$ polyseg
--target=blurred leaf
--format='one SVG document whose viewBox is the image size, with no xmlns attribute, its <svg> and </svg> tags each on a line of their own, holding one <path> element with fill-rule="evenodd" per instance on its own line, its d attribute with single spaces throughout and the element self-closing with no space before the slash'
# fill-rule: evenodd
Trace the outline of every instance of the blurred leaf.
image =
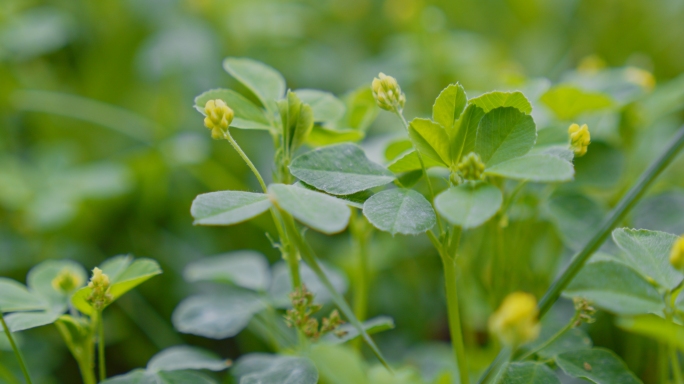
<svg viewBox="0 0 684 384">
<path fill-rule="evenodd" d="M 428 201 L 419 193 L 415 191 L 407 189 L 392 189 L 376 193 L 364 203 L 363 212 L 368 219 L 376 228 L 394 235 L 397 233 L 408 235 L 415 235 L 425 232 L 434 226 L 436 222 L 436 216 L 432 207 Z"/>
<path fill-rule="evenodd" d="M 562 120 L 571 120 L 583 113 L 597 111 L 611 106 L 612 102 L 611 98 L 603 93 L 593 92 L 586 92 L 571 85 L 565 85 L 561 84 L 553 87 L 540 97 L 540 101 L 553 111 L 558 118 Z"/>
<path fill-rule="evenodd" d="M 661 231 L 676 234 L 684 234 L 684 215 L 680 214 L 684 211 L 684 191 L 677 189 L 642 199 L 634 209 L 633 217 L 634 227 Z"/>
<path fill-rule="evenodd" d="M 610 261 L 599 261 L 586 264 L 563 292 L 563 296 L 570 298 L 579 297 L 586 299 L 598 307 L 617 314 L 626 315 L 633 315 L 651 313 L 661 313 L 665 307 L 665 303 L 656 289 L 645 280 L 634 270 L 623 264 Z"/>
<path fill-rule="evenodd" d="M 269 297 L 272 301 L 274 306 L 278 308 L 291 308 L 292 306 L 289 294 L 292 289 L 292 282 L 288 267 L 286 262 L 281 261 L 273 265 L 272 274 L 272 283 L 268 290 Z M 316 303 L 324 304 L 328 303 L 332 300 L 332 296 L 316 274 L 307 264 L 300 262 L 300 276 L 302 281 L 306 286 L 308 290 L 314 294 Z M 320 263 L 322 269 L 331 282 L 337 292 L 343 293 L 347 291 L 348 283 L 346 278 L 342 271 L 335 267 L 326 263 Z"/>
<path fill-rule="evenodd" d="M 343 128 L 351 128 L 365 132 L 373 122 L 377 116 L 379 109 L 372 94 L 370 87 L 366 86 L 358 89 L 350 93 L 345 97 L 346 111 L 338 125 Z"/>
<path fill-rule="evenodd" d="M 311 151 L 301 155 L 294 159 L 290 166 L 291 173 L 296 177 L 320 190 L 337 195 L 347 195 L 390 183 L 394 180 L 394 175 L 382 166 L 369 160 L 361 148 L 352 144 L 340 144 Z"/>
<path fill-rule="evenodd" d="M 593 235 L 599 227 L 603 220 L 606 209 L 593 200 L 586 196 L 575 193 L 564 193 L 553 195 L 548 201 L 547 208 L 551 221 L 555 226 L 560 237 L 569 248 L 576 251 L 580 250 Z"/>
<path fill-rule="evenodd" d="M 68 260 L 48 260 L 39 264 L 31 269 L 27 277 L 27 282 L 28 286 L 31 291 L 40 295 L 46 299 L 53 305 L 66 306 L 68 302 L 70 294 L 76 291 L 76 289 L 81 288 L 88 280 L 87 274 L 84 268 L 78 263 Z M 73 292 L 66 293 L 58 290 L 53 286 L 53 280 L 66 271 L 74 276 L 76 285 Z"/>
<path fill-rule="evenodd" d="M 337 98 L 332 93 L 311 89 L 298 89 L 295 92 L 302 102 L 310 105 L 313 111 L 313 117 L 315 122 L 336 122 L 341 119 L 345 112 L 345 104 Z"/>
<path fill-rule="evenodd" d="M 285 80 L 280 73 L 271 67 L 252 59 L 230 57 L 223 60 L 223 66 L 226 71 L 253 92 L 266 108 L 273 112 L 275 108 L 274 102 L 284 96 L 286 88 Z"/>
<path fill-rule="evenodd" d="M 574 152 L 570 149 L 568 145 L 544 145 L 542 146 L 538 145 L 533 148 L 527 155 L 541 155 L 539 154 L 555 156 L 568 162 L 572 162 L 574 158 Z"/>
<path fill-rule="evenodd" d="M 419 153 L 423 156 L 424 161 L 429 158 L 432 161 L 441 163 L 444 165 L 451 165 L 451 159 L 449 149 L 449 140 L 446 132 L 444 128 L 438 124 L 430 120 L 426 119 L 416 118 L 411 121 L 408 132 Z"/>
<path fill-rule="evenodd" d="M 253 316 L 265 308 L 265 304 L 261 300 L 258 295 L 248 291 L 231 290 L 220 294 L 192 296 L 183 300 L 176 308 L 173 313 L 172 320 L 175 327 L 179 332 L 197 335 L 215 339 L 223 339 L 235 336 L 246 327 Z"/>
<path fill-rule="evenodd" d="M 547 346 L 536 353 L 539 356 L 544 359 L 550 359 L 562 353 L 571 351 L 592 348 L 592 342 L 589 336 L 583 331 L 577 328 L 572 328 L 563 334 Z M 547 340 L 547 337 L 551 337 L 551 334 L 545 336 L 542 331 L 542 334 L 536 343 L 528 345 L 530 349 L 534 349 L 538 345 Z"/>
<path fill-rule="evenodd" d="M 0 61 L 10 60 L 15 61 L 24 61 L 63 48 L 77 35 L 73 20 L 69 14 L 57 8 L 44 6 L 28 9 L 5 20 L 0 31 Z"/>
<path fill-rule="evenodd" d="M 312 346 L 309 357 L 313 360 L 318 370 L 321 380 L 330 384 L 346 384 L 350 383 L 359 384 L 367 384 L 368 382 L 365 373 L 365 365 L 360 355 L 356 353 L 349 347 L 342 345 L 332 345 L 319 343 Z"/>
<path fill-rule="evenodd" d="M 485 114 L 484 110 L 476 105 L 470 103 L 460 117 L 455 123 L 454 128 L 455 132 L 450 135 L 450 150 L 453 163 L 459 163 L 462 157 L 474 151 L 475 147 L 477 132 L 478 127 L 482 118 Z"/>
<path fill-rule="evenodd" d="M 488 167 L 526 154 L 533 147 L 536 140 L 536 130 L 534 122 L 531 116 L 527 115 L 512 107 L 495 109 L 485 114 L 479 125 L 474 149 L 480 156 Z"/>
<path fill-rule="evenodd" d="M 0 277 L 0 309 L 4 312 L 27 311 L 44 309 L 47 303 L 40 297 L 28 291 L 24 285 L 8 278 L 4 278 Z"/>
<path fill-rule="evenodd" d="M 580 350 L 564 353 L 556 357 L 556 362 L 561 369 L 567 374 L 572 377 L 579 378 L 598 384 L 611 384 L 618 383 L 622 384 L 641 383 L 641 381 L 630 371 L 622 360 L 610 350 L 599 348 L 585 350 Z"/>
<path fill-rule="evenodd" d="M 126 374 L 113 377 L 102 382 L 102 384 L 185 384 L 189 383 L 198 384 L 216 384 L 216 381 L 200 373 L 188 371 L 149 372 L 141 369 L 137 369 Z"/>
<path fill-rule="evenodd" d="M 439 213 L 452 224 L 460 226 L 464 228 L 474 228 L 480 226 L 496 214 L 502 205 L 503 200 L 501 191 L 496 187 L 486 183 L 480 183 L 475 185 L 465 184 L 450 188 L 438 195 L 435 199 L 435 206 Z"/>
<path fill-rule="evenodd" d="M 279 208 L 289 213 L 298 220 L 310 227 L 314 229 L 327 234 L 331 234 L 339 232 L 345 229 L 349 221 L 351 212 L 344 202 L 338 199 L 328 195 L 292 185 L 277 184 L 273 184 L 268 187 L 268 193 L 276 202 Z"/>
<path fill-rule="evenodd" d="M 228 368 L 231 364 L 230 360 L 222 359 L 213 353 L 196 347 L 184 346 L 175 346 L 166 349 L 158 353 L 149 360 L 146 371 L 150 372 L 188 370 L 200 370 L 205 369 L 213 371 L 221 371 Z"/>
<path fill-rule="evenodd" d="M 63 307 L 55 307 L 55 308 L 34 312 L 15 312 L 5 316 L 5 319 L 9 328 L 13 332 L 17 332 L 54 323 L 62 314 L 66 308 Z"/>
<path fill-rule="evenodd" d="M 400 367 L 396 370 L 390 371 L 381 365 L 378 364 L 370 368 L 368 372 L 368 382 L 375 384 L 423 384 L 425 383 L 420 377 L 416 369 L 412 367 Z M 450 380 L 444 384 L 451 384 Z M 438 381 L 436 384 L 441 384 Z"/>
<path fill-rule="evenodd" d="M 350 128 L 342 129 L 334 129 L 327 127 L 316 125 L 314 125 L 306 140 L 306 143 L 314 147 L 318 147 L 347 142 L 360 142 L 365 136 L 365 132 Z"/>
<path fill-rule="evenodd" d="M 447 133 L 452 132 L 454 127 L 454 123 L 458 120 L 466 106 L 467 100 L 466 94 L 460 83 L 449 84 L 444 90 L 443 89 L 436 99 L 432 109 L 432 119 L 443 127 Z"/>
<path fill-rule="evenodd" d="M 620 150 L 598 141 L 592 141 L 590 146 L 586 155 L 574 159 L 575 171 L 576 173 L 575 182 L 578 185 L 605 189 L 615 187 L 620 182 L 625 166 L 625 156 Z"/>
<path fill-rule="evenodd" d="M 621 317 L 616 320 L 616 325 L 626 331 L 651 338 L 665 344 L 675 345 L 680 349 L 684 349 L 684 326 L 654 315 L 645 315 L 633 317 Z"/>
<path fill-rule="evenodd" d="M 414 149 L 404 154 L 396 159 L 387 166 L 389 170 L 395 173 L 401 173 L 408 172 L 416 170 L 421 170 L 421 166 L 420 161 L 417 154 Z M 431 159 L 433 158 L 423 157 L 424 163 L 426 169 L 437 166 L 444 167 L 444 164 L 440 161 Z"/>
<path fill-rule="evenodd" d="M 272 355 L 261 353 L 254 353 L 245 355 L 238 359 L 232 371 L 232 375 L 238 379 L 240 384 L 314 384 L 318 383 L 319 376 L 315 366 L 309 358 L 292 356 Z"/>
<path fill-rule="evenodd" d="M 221 99 L 233 110 L 235 116 L 231 124 L 231 127 L 246 129 L 263 129 L 268 130 L 272 129 L 269 122 L 262 109 L 258 107 L 246 98 L 234 91 L 229 89 L 212 89 L 197 96 L 194 101 L 194 108 L 202 114 L 206 116 L 204 109 L 205 104 L 210 100 Z"/>
<path fill-rule="evenodd" d="M 512 107 L 527 115 L 531 114 L 532 110 L 532 106 L 525 96 L 520 92 L 507 92 L 495 91 L 493 92 L 485 93 L 480 96 L 470 99 L 468 104 L 473 104 L 483 109 L 486 114 L 497 108 L 504 107 Z"/>
<path fill-rule="evenodd" d="M 350 324 L 344 324 L 337 328 L 335 332 L 341 331 L 345 334 L 340 337 L 333 333 L 326 334 L 321 340 L 327 343 L 336 344 L 340 344 L 357 338 L 361 335 L 354 326 Z M 395 328 L 394 320 L 388 316 L 379 316 L 363 322 L 363 327 L 369 335 L 393 329 Z"/>
<path fill-rule="evenodd" d="M 623 250 L 629 263 L 635 270 L 643 275 L 646 279 L 653 280 L 662 287 L 671 290 L 678 286 L 684 278 L 684 275 L 673 267 L 670 263 L 669 259 L 672 247 L 678 236 L 662 232 L 643 230 L 637 230 L 626 228 L 614 229 L 612 233 L 613 241 Z"/>
<path fill-rule="evenodd" d="M 527 180 L 534 182 L 561 182 L 573 180 L 574 170 L 571 163 L 556 156 L 541 154 L 528 154 L 523 156 L 511 159 L 497 164 L 486 169 L 485 173 L 489 175 L 494 175 L 512 179 Z"/>
<path fill-rule="evenodd" d="M 413 145 L 410 140 L 402 137 L 403 138 L 396 139 L 390 142 L 385 149 L 384 156 L 387 161 L 391 161 L 395 159 L 402 154 L 412 149 Z"/>
<path fill-rule="evenodd" d="M 501 384 L 560 384 L 559 380 L 551 369 L 546 365 L 542 363 L 528 362 L 515 362 L 508 365 L 501 380 Z"/>
<path fill-rule="evenodd" d="M 267 194 L 238 191 L 219 191 L 198 195 L 193 202 L 191 208 L 191 214 L 195 219 L 194 224 L 199 225 L 230 225 L 242 222 L 257 216 L 266 211 L 272 206 Z"/>
<path fill-rule="evenodd" d="M 183 273 L 185 280 L 190 282 L 203 281 L 224 282 L 231 283 L 244 288 L 260 291 L 267 290 L 270 280 L 270 274 L 268 261 L 264 255 L 258 252 L 249 250 L 242 250 L 200 259 L 187 265 Z"/>
</svg>

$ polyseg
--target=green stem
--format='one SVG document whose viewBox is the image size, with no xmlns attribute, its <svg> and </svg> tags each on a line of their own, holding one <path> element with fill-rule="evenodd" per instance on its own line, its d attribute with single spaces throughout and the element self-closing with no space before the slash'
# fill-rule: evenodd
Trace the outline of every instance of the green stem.
<svg viewBox="0 0 684 384">
<path fill-rule="evenodd" d="M 98 310 L 96 315 L 97 317 L 98 337 L 98 360 L 99 376 L 99 380 L 102 381 L 106 380 L 105 349 L 105 340 L 104 323 L 102 314 L 102 310 Z"/>
<path fill-rule="evenodd" d="M 9 342 L 18 361 L 21 370 L 23 374 L 27 384 L 31 384 L 32 382 L 31 378 L 21 353 L 17 346 L 10 330 L 6 323 L 3 315 L 0 309 L 0 323 L 1 323 L 7 338 Z"/>
<path fill-rule="evenodd" d="M 354 284 L 354 312 L 356 316 L 360 321 L 365 321 L 367 314 L 367 300 L 369 285 L 369 271 L 368 248 L 369 232 L 365 223 L 365 217 L 362 215 L 357 215 L 356 211 L 353 211 L 353 216 L 351 222 L 350 231 L 352 236 L 354 252 L 357 257 L 357 263 L 356 284 Z"/>
<path fill-rule="evenodd" d="M 21 384 L 21 382 L 14 376 L 11 371 L 4 366 L 5 365 L 0 364 L 0 377 L 10 384 Z"/>
<path fill-rule="evenodd" d="M 680 365 L 678 356 L 676 348 L 672 344 L 668 344 L 668 352 L 670 359 L 671 365 L 671 369 L 673 373 L 674 382 L 677 384 L 684 384 L 684 378 L 682 375 L 682 369 Z"/>
<path fill-rule="evenodd" d="M 258 180 L 259 183 L 265 193 L 267 192 L 267 188 L 265 183 L 262 177 L 259 172 L 251 161 L 238 144 L 232 137 L 229 132 L 230 131 L 225 131 L 224 138 L 229 141 L 233 148 L 237 151 L 240 156 L 251 170 Z"/>
<path fill-rule="evenodd" d="M 574 327 L 580 315 L 580 311 L 576 311 L 575 314 L 568 323 L 551 337 L 541 344 L 532 350 L 528 352 L 517 360 L 524 360 L 535 354 L 541 350 L 545 348 L 555 341 L 565 333 Z"/>
</svg>

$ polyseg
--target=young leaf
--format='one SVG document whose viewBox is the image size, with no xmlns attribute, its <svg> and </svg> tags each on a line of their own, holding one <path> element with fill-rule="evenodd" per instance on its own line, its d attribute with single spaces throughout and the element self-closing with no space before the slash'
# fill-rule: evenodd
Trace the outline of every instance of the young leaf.
<svg viewBox="0 0 684 384">
<path fill-rule="evenodd" d="M 318 125 L 314 125 L 306 139 L 306 143 L 313 147 L 321 147 L 346 142 L 360 142 L 365 136 L 365 132 L 351 128 L 335 129 Z"/>
<path fill-rule="evenodd" d="M 408 172 L 416 170 L 421 170 L 421 166 L 420 161 L 417 154 L 414 149 L 399 157 L 388 165 L 389 170 L 395 173 L 401 173 Z M 438 166 L 445 167 L 444 163 L 440 160 L 434 160 L 428 157 L 423 157 L 424 164 L 426 169 L 429 168 Z"/>
<path fill-rule="evenodd" d="M 339 144 L 314 150 L 301 155 L 294 159 L 290 166 L 290 173 L 304 182 L 320 190 L 337 195 L 348 195 L 392 182 L 395 178 L 393 174 L 382 166 L 369 160 L 361 148 L 352 144 Z"/>
<path fill-rule="evenodd" d="M 484 93 L 480 96 L 470 99 L 469 104 L 476 105 L 481 108 L 487 113 L 497 108 L 504 107 L 512 107 L 527 115 L 529 115 L 532 111 L 532 106 L 525 96 L 520 91 L 510 92 L 493 91 L 495 92 Z"/>
<path fill-rule="evenodd" d="M 192 296 L 183 300 L 173 312 L 172 321 L 175 327 L 179 332 L 197 335 L 215 339 L 224 339 L 236 335 L 246 327 L 253 316 L 266 307 L 257 294 L 247 291 L 231 290 L 220 294 Z"/>
<path fill-rule="evenodd" d="M 552 370 L 546 364 L 531 362 L 518 362 L 514 363 L 510 363 L 507 367 L 501 380 L 500 384 L 560 384 L 559 380 Z"/>
<path fill-rule="evenodd" d="M 572 180 L 574 173 L 574 169 L 571 163 L 558 157 L 546 154 L 529 154 L 511 159 L 486 168 L 485 173 L 489 175 L 494 175 L 512 179 L 527 180 L 534 182 L 559 182 Z"/>
<path fill-rule="evenodd" d="M 563 296 L 571 298 L 576 297 L 586 298 L 598 307 L 617 314 L 630 315 L 653 313 L 661 313 L 665 306 L 662 297 L 653 286 L 646 281 L 634 270 L 623 264 L 610 261 L 600 261 L 587 264 L 583 268 L 563 292 Z"/>
<path fill-rule="evenodd" d="M 436 222 L 436 216 L 432 207 L 428 201 L 419 193 L 415 191 L 407 189 L 391 189 L 375 194 L 364 203 L 363 212 L 368 219 L 376 228 L 394 235 L 397 233 L 409 235 L 413 235 L 425 232 L 434 226 Z"/>
<path fill-rule="evenodd" d="M 274 111 L 274 101 L 279 99 L 284 95 L 286 87 L 285 81 L 281 74 L 271 67 L 257 61 L 245 58 L 226 58 L 223 62 L 223 66 L 226 71 L 253 92 L 259 99 L 269 110 Z"/>
<path fill-rule="evenodd" d="M 497 108 L 485 114 L 481 120 L 478 128 L 475 145 L 475 150 L 488 167 L 524 155 L 533 147 L 536 140 L 536 131 L 535 124 L 531 116 L 527 115 L 513 107 Z"/>
<path fill-rule="evenodd" d="M 466 94 L 462 86 L 458 83 L 454 84 L 451 84 L 444 89 L 435 100 L 432 111 L 432 119 L 443 127 L 446 132 L 451 132 L 454 127 L 454 123 L 458 120 L 466 106 L 467 100 Z"/>
<path fill-rule="evenodd" d="M 272 272 L 273 276 L 271 285 L 268 290 L 269 297 L 275 307 L 280 308 L 291 308 L 292 304 L 289 296 L 292 286 L 291 276 L 286 261 L 281 261 L 273 265 Z M 306 263 L 300 262 L 299 267 L 301 280 L 308 290 L 314 294 L 316 303 L 323 304 L 329 303 L 333 298 L 325 285 L 318 276 L 313 269 L 309 267 Z M 331 265 L 321 262 L 320 265 L 321 269 L 329 279 L 336 292 L 346 293 L 349 284 L 343 272 Z"/>
<path fill-rule="evenodd" d="M 150 372 L 140 369 L 136 369 L 126 374 L 113 377 L 100 383 L 105 384 L 146 384 L 150 383 L 159 384 L 179 384 L 183 383 L 204 384 L 216 384 L 216 381 L 200 373 L 189 371 L 170 371 Z"/>
<path fill-rule="evenodd" d="M 232 374 L 239 380 L 240 384 L 314 384 L 318 383 L 319 376 L 316 368 L 312 361 L 307 358 L 301 357 L 277 355 L 272 355 L 261 353 L 253 353 L 244 356 L 237 360 L 235 366 L 232 370 Z"/>
<path fill-rule="evenodd" d="M 327 234 L 333 234 L 341 231 L 345 229 L 348 223 L 351 212 L 344 202 L 331 196 L 303 188 L 292 185 L 277 184 L 273 184 L 268 187 L 268 194 L 276 201 L 279 208 L 289 213 L 301 222 L 314 229 Z"/>
<path fill-rule="evenodd" d="M 308 104 L 304 104 L 294 92 L 288 91 L 287 98 L 278 102 L 278 106 L 280 113 L 285 141 L 285 145 L 288 150 L 292 152 L 298 148 L 305 141 L 312 130 L 314 123 L 313 110 Z"/>
<path fill-rule="evenodd" d="M 213 353 L 196 347 L 184 346 L 176 346 L 165 349 L 153 356 L 148 362 L 147 367 L 147 372 L 173 371 L 182 370 L 200 370 L 204 369 L 214 371 L 221 371 L 227 369 L 231 364 L 230 360 L 222 359 Z"/>
<path fill-rule="evenodd" d="M 482 118 L 485 114 L 484 110 L 476 105 L 470 103 L 455 124 L 453 130 L 449 135 L 450 139 L 450 151 L 453 163 L 458 163 L 464 155 L 474 151 L 478 126 Z"/>
<path fill-rule="evenodd" d="M 613 231 L 612 235 L 615 242 L 625 253 L 630 265 L 637 271 L 646 277 L 652 279 L 659 285 L 669 290 L 671 290 L 678 286 L 684 277 L 681 272 L 672 267 L 669 261 L 669 258 L 672 247 L 678 236 L 658 231 L 639 230 L 624 228 L 620 228 Z"/>
<path fill-rule="evenodd" d="M 264 255 L 258 252 L 249 250 L 242 250 L 200 259 L 189 264 L 185 269 L 183 274 L 186 281 L 192 282 L 201 281 L 228 282 L 247 289 L 261 291 L 266 290 L 270 281 L 270 274 L 268 261 Z"/>
<path fill-rule="evenodd" d="M 438 124 L 430 120 L 426 119 L 417 118 L 411 121 L 408 132 L 418 151 L 422 154 L 424 159 L 428 158 L 436 162 L 441 163 L 446 166 L 451 164 L 451 159 L 449 149 L 449 140 L 446 132 L 444 128 Z"/>
<path fill-rule="evenodd" d="M 564 353 L 557 356 L 556 362 L 561 369 L 567 374 L 572 377 L 584 379 L 597 384 L 612 384 L 616 383 L 625 384 L 638 384 L 642 382 L 630 371 L 622 360 L 610 350 L 599 348 L 573 351 Z"/>
<path fill-rule="evenodd" d="M 204 109 L 206 102 L 210 100 L 219 99 L 223 100 L 234 112 L 235 115 L 230 127 L 245 129 L 263 129 L 270 130 L 271 126 L 262 109 L 255 105 L 249 100 L 235 91 L 228 89 L 214 89 L 205 92 L 197 96 L 194 101 L 194 108 L 204 115 L 206 115 Z"/>
<path fill-rule="evenodd" d="M 269 209 L 272 206 L 266 194 L 238 191 L 217 191 L 198 195 L 192 203 L 191 210 L 195 225 L 230 225 L 242 222 L 257 216 Z"/>
<path fill-rule="evenodd" d="M 337 98 L 332 93 L 311 89 L 300 89 L 295 91 L 295 92 L 302 102 L 311 106 L 313 113 L 314 122 L 319 122 L 334 123 L 341 119 L 345 112 L 345 104 Z"/>
<path fill-rule="evenodd" d="M 406 138 L 402 137 L 401 138 L 395 139 L 389 142 L 385 148 L 384 153 L 385 160 L 390 161 L 395 159 L 413 148 L 412 141 Z"/>
<path fill-rule="evenodd" d="M 464 228 L 474 228 L 480 226 L 497 213 L 501 206 L 503 200 L 501 192 L 498 188 L 486 183 L 480 183 L 475 185 L 465 184 L 450 188 L 438 195 L 435 199 L 435 206 L 439 213 L 452 224 L 460 226 Z"/>
<path fill-rule="evenodd" d="M 624 317 L 618 318 L 616 322 L 617 326 L 627 331 L 645 336 L 656 340 L 666 344 L 671 344 L 676 346 L 680 349 L 684 349 L 684 326 L 654 315 L 644 315 L 633 317 Z"/>
<path fill-rule="evenodd" d="M 582 113 L 600 110 L 611 106 L 612 104 L 610 97 L 602 93 L 592 92 L 586 92 L 571 85 L 558 85 L 548 90 L 545 94 L 541 96 L 540 101 L 552 110 L 559 119 L 564 120 L 572 120 Z"/>
</svg>

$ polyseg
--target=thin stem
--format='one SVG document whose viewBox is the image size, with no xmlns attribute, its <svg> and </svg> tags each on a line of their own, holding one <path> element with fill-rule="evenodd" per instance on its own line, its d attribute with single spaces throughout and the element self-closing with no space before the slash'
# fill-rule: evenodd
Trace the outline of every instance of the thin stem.
<svg viewBox="0 0 684 384">
<path fill-rule="evenodd" d="M 97 312 L 98 342 L 98 360 L 99 376 L 99 380 L 102 381 L 106 380 L 105 350 L 105 340 L 104 323 L 101 309 Z"/>
<path fill-rule="evenodd" d="M 565 333 L 574 327 L 580 315 L 580 311 L 576 311 L 575 314 L 568 323 L 551 337 L 541 344 L 532 350 L 527 352 L 521 357 L 517 360 L 524 360 L 535 354 L 550 345 Z"/>
<path fill-rule="evenodd" d="M 1 323 L 7 338 L 11 346 L 20 366 L 20 368 L 23 374 L 27 384 L 31 384 L 32 382 L 31 378 L 21 353 L 17 346 L 10 330 L 6 323 L 3 315 L 0 309 L 0 323 Z"/>
<path fill-rule="evenodd" d="M 232 137 L 228 131 L 225 131 L 224 138 L 229 141 L 233 148 L 237 151 L 240 156 L 251 170 L 258 180 L 259 183 L 265 193 L 267 192 L 267 188 L 265 183 L 262 177 L 259 172 L 251 161 L 238 144 Z"/>
<path fill-rule="evenodd" d="M 354 284 L 354 312 L 356 316 L 360 321 L 364 321 L 367 315 L 367 300 L 369 285 L 369 271 L 368 248 L 369 232 L 366 225 L 364 216 L 360 215 L 354 210 L 350 228 L 353 244 L 353 248 L 357 258 L 357 263 L 356 284 Z"/>
<path fill-rule="evenodd" d="M 682 375 L 682 369 L 680 365 L 678 356 L 676 348 L 672 344 L 668 344 L 668 352 L 670 359 L 671 368 L 673 373 L 674 382 L 677 384 L 684 384 L 684 378 Z"/>
</svg>

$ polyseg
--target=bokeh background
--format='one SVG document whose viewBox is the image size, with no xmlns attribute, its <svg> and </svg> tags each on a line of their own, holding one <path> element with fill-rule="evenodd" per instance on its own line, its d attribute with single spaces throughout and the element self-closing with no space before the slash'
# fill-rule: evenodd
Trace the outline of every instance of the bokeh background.
<svg viewBox="0 0 684 384">
<path fill-rule="evenodd" d="M 231 228 L 194 227 L 188 210 L 195 194 L 224 189 L 256 190 L 257 186 L 246 167 L 225 142 L 213 142 L 192 105 L 196 95 L 210 88 L 229 87 L 245 91 L 222 70 L 221 61 L 226 56 L 251 57 L 282 71 L 290 88 L 319 88 L 339 95 L 367 84 L 381 71 L 397 77 L 407 96 L 407 116 L 428 116 L 434 98 L 445 85 L 459 80 L 469 93 L 526 86 L 541 81 L 566 81 L 582 71 L 616 74 L 602 68 L 640 68 L 654 74 L 656 90 L 595 118 L 605 129 L 593 136 L 591 155 L 577 163 L 578 180 L 566 189 L 583 193 L 558 196 L 544 217 L 525 215 L 525 205 L 505 240 L 511 274 L 495 275 L 488 260 L 487 239 L 477 232 L 469 235 L 479 247 L 463 259 L 467 325 L 470 346 L 484 346 L 481 361 L 492 358 L 481 325 L 506 292 L 519 288 L 541 295 L 565 258 L 661 149 L 684 116 L 684 3 L 680 0 L 423 0 L 0 0 L 0 275 L 23 281 L 30 266 L 47 259 L 74 259 L 91 268 L 110 256 L 127 253 L 157 259 L 166 272 L 121 299 L 108 313 L 108 361 L 111 375 L 140 367 L 159 349 L 184 342 L 204 346 L 230 358 L 265 346 L 247 332 L 232 340 L 214 341 L 176 334 L 169 319 L 179 300 L 204 287 L 183 282 L 183 266 L 199 257 L 242 249 L 258 249 L 275 262 L 279 258 L 263 231 L 274 231 L 268 216 Z M 371 249 L 373 277 L 369 315 L 386 314 L 394 317 L 398 328 L 378 338 L 395 362 L 410 354 L 417 365 L 448 364 L 449 354 L 440 265 L 425 239 L 377 235 Z M 684 202 L 684 174 L 680 160 L 651 193 L 628 223 L 682 234 Z M 77 383 L 77 367 L 52 326 L 21 334 L 30 365 L 46 383 Z M 635 372 L 648 380 L 655 343 L 620 332 L 600 317 L 590 331 L 597 344 L 616 349 Z M 320 255 L 343 270 L 351 270 L 349 237 L 344 234 L 333 237 L 310 235 Z M 272 159 L 270 137 L 260 132 L 236 132 L 236 138 L 267 176 Z M 368 133 L 368 141 L 402 130 L 391 117 L 381 114 Z M 11 365 L 12 355 L 0 349 L 0 360 Z M 531 231 L 543 239 L 532 243 L 524 240 Z M 522 202 L 535 205 L 537 193 Z"/>
</svg>

